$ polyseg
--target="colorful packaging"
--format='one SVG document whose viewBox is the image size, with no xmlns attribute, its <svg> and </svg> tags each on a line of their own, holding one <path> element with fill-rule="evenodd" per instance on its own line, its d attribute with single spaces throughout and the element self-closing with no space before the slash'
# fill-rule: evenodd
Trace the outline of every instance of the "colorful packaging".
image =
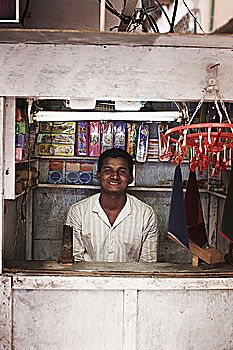
<svg viewBox="0 0 233 350">
<path fill-rule="evenodd" d="M 39 144 L 38 150 L 38 154 L 44 156 L 42 155 L 46 155 L 65 156 L 74 156 L 74 145 L 56 144 Z"/>
<path fill-rule="evenodd" d="M 51 144 L 55 143 L 68 144 L 74 144 L 75 142 L 75 134 L 61 134 L 45 133 L 43 134 L 39 134 L 37 138 L 37 142 L 40 143 L 46 143 Z"/>
<path fill-rule="evenodd" d="M 136 145 L 136 124 L 134 123 L 127 123 L 127 152 L 133 157 L 135 157 Z"/>
<path fill-rule="evenodd" d="M 23 121 L 16 121 L 16 134 L 24 134 L 24 135 L 28 134 L 28 126 L 27 122 Z"/>
<path fill-rule="evenodd" d="M 78 156 L 88 156 L 88 122 L 78 122 L 77 125 L 77 146 L 76 151 Z"/>
<path fill-rule="evenodd" d="M 124 122 L 115 122 L 114 125 L 114 148 L 126 149 L 126 128 L 127 124 Z"/>
<path fill-rule="evenodd" d="M 48 183 L 53 184 L 62 184 L 63 182 L 63 168 L 64 162 L 62 161 L 50 161 L 49 166 L 48 179 Z"/>
<path fill-rule="evenodd" d="M 137 144 L 136 159 L 139 162 L 145 162 L 147 157 L 148 146 L 149 134 L 149 125 L 147 124 L 141 124 L 139 128 L 138 140 Z"/>
<path fill-rule="evenodd" d="M 26 117 L 25 119 L 25 114 L 23 110 L 22 109 L 18 107 L 19 108 L 16 108 L 15 120 L 18 122 L 25 121 Z"/>
<path fill-rule="evenodd" d="M 91 184 L 93 183 L 93 179 L 94 163 L 92 162 L 81 162 L 80 165 L 79 179 L 78 182 L 80 184 Z"/>
<path fill-rule="evenodd" d="M 16 147 L 20 147 L 23 148 L 25 144 L 25 135 L 21 134 L 16 134 L 15 137 L 15 145 Z"/>
<path fill-rule="evenodd" d="M 92 184 L 93 176 L 93 171 L 94 163 L 92 162 L 88 162 L 82 161 L 84 162 L 71 161 L 73 162 L 66 162 L 66 184 Z"/>
<path fill-rule="evenodd" d="M 102 122 L 102 139 L 101 152 L 103 152 L 108 149 L 113 148 L 113 137 L 114 123 L 110 121 L 105 121 L 107 122 Z"/>
<path fill-rule="evenodd" d="M 153 159 L 158 159 L 159 157 L 159 140 L 157 139 L 149 139 L 148 146 L 148 158 Z"/>
<path fill-rule="evenodd" d="M 15 161 L 22 161 L 23 159 L 23 148 L 19 147 L 16 147 L 15 150 Z"/>
<path fill-rule="evenodd" d="M 89 156 L 99 156 L 100 154 L 100 150 L 101 140 L 100 142 L 101 134 L 101 126 L 100 122 L 96 121 L 92 121 L 90 122 L 89 133 Z"/>
<path fill-rule="evenodd" d="M 66 170 L 65 175 L 66 173 L 66 184 L 74 184 L 78 183 L 80 167 L 80 162 L 73 161 L 71 162 L 66 162 Z"/>
<path fill-rule="evenodd" d="M 75 132 L 76 127 L 75 122 L 40 122 L 40 124 L 39 129 L 40 133 L 61 133 L 70 134 L 74 134 Z"/>
</svg>

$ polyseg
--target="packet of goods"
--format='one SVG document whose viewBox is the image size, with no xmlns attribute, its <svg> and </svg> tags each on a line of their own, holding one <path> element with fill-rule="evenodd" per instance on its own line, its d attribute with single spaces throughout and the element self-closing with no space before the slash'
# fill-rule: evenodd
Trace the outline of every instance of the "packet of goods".
<svg viewBox="0 0 233 350">
<path fill-rule="evenodd" d="M 48 183 L 53 184 L 59 184 L 63 183 L 63 168 L 64 162 L 62 161 L 50 161 L 49 164 L 48 181 Z"/>
<path fill-rule="evenodd" d="M 113 133 L 114 123 L 110 121 L 105 121 L 107 122 L 102 122 L 102 139 L 101 152 L 103 152 L 108 149 L 113 148 Z"/>
<path fill-rule="evenodd" d="M 23 121 L 16 121 L 15 129 L 15 133 L 18 134 L 24 134 L 24 135 L 28 134 L 28 126 L 27 122 Z"/>
<path fill-rule="evenodd" d="M 88 129 L 89 123 L 87 122 L 78 122 L 77 125 L 77 146 L 76 151 L 78 156 L 88 156 Z"/>
<path fill-rule="evenodd" d="M 22 161 L 23 159 L 23 148 L 21 147 L 16 147 L 15 150 L 15 161 Z"/>
<path fill-rule="evenodd" d="M 92 121 L 90 122 L 89 133 L 89 156 L 99 156 L 100 154 L 100 149 L 101 141 L 100 143 L 101 133 L 101 126 L 100 122 L 96 121 Z"/>
<path fill-rule="evenodd" d="M 136 161 L 141 162 L 145 162 L 147 157 L 148 148 L 149 132 L 149 125 L 147 124 L 141 124 L 139 128 L 138 140 L 137 145 L 136 157 Z"/>
<path fill-rule="evenodd" d="M 75 134 L 57 134 L 49 133 L 45 133 L 43 134 L 39 134 L 37 138 L 37 142 L 40 143 L 47 143 L 51 144 L 55 143 L 68 144 L 74 144 L 75 142 Z"/>
<path fill-rule="evenodd" d="M 79 179 L 78 182 L 80 184 L 92 184 L 93 182 L 93 176 L 94 166 L 94 162 L 81 162 L 80 165 Z"/>
<path fill-rule="evenodd" d="M 57 133 L 74 134 L 75 132 L 75 122 L 40 122 L 39 131 L 42 133 Z"/>
<path fill-rule="evenodd" d="M 158 159 L 159 157 L 159 140 L 157 139 L 149 139 L 148 146 L 148 158 L 154 159 Z"/>
<path fill-rule="evenodd" d="M 74 161 L 70 161 L 72 162 L 66 162 L 66 169 L 65 173 L 66 179 L 66 184 L 73 184 L 78 183 L 80 167 L 80 162 Z"/>
<path fill-rule="evenodd" d="M 119 148 L 125 150 L 126 148 L 126 125 L 128 125 L 124 122 L 115 122 L 114 125 L 114 148 Z"/>
<path fill-rule="evenodd" d="M 136 143 L 136 124 L 134 123 L 127 123 L 127 152 L 133 157 L 135 157 Z"/>
<path fill-rule="evenodd" d="M 43 156 L 44 155 L 65 156 L 74 156 L 74 145 L 56 144 L 39 144 L 38 153 Z"/>
</svg>

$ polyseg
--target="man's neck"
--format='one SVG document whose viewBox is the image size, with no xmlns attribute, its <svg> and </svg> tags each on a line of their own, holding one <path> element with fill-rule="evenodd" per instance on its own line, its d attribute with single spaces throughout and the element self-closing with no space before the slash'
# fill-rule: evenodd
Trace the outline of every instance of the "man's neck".
<svg viewBox="0 0 233 350">
<path fill-rule="evenodd" d="M 107 193 L 101 192 L 100 199 L 100 204 L 102 208 L 106 214 L 108 218 L 111 225 L 113 225 L 117 217 L 123 208 L 126 202 L 126 194 L 119 194 L 121 195 Z"/>
<path fill-rule="evenodd" d="M 121 210 L 124 206 L 126 202 L 126 193 L 124 194 L 113 194 L 109 193 L 101 192 L 100 199 L 100 204 L 102 208 L 106 211 L 116 211 L 120 212 Z"/>
</svg>

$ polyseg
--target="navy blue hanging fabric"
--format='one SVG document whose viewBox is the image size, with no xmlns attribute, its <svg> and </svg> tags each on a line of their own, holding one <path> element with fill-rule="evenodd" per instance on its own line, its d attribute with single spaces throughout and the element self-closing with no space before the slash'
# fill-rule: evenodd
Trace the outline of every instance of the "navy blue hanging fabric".
<svg viewBox="0 0 233 350">
<path fill-rule="evenodd" d="M 173 186 L 171 202 L 169 218 L 168 229 L 168 235 L 169 235 L 180 244 L 185 247 L 189 249 L 188 234 L 186 220 L 185 207 L 183 193 L 183 189 L 182 176 L 180 166 L 178 164 L 175 170 Z"/>
</svg>

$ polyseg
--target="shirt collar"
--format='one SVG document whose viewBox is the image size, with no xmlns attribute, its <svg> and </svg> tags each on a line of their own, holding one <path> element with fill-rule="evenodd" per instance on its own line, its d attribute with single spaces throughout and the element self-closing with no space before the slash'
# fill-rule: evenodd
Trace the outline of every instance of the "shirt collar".
<svg viewBox="0 0 233 350">
<path fill-rule="evenodd" d="M 124 206 L 118 215 L 112 227 L 113 228 L 120 224 L 131 212 L 131 202 L 130 197 L 127 193 L 126 196 L 126 202 Z M 98 213 L 99 217 L 109 226 L 111 226 L 107 216 L 103 209 L 102 208 L 99 201 L 100 196 L 100 192 L 96 197 L 94 202 L 92 210 L 97 213 Z"/>
</svg>

